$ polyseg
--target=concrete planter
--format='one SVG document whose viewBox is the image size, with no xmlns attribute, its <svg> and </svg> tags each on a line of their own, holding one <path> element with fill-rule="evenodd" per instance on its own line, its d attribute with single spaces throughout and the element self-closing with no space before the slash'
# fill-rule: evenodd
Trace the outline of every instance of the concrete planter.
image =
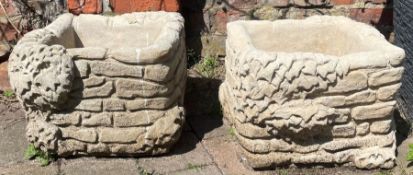
<svg viewBox="0 0 413 175">
<path fill-rule="evenodd" d="M 107 156 L 120 155 L 158 154 L 167 152 L 171 145 L 176 142 L 179 137 L 184 118 L 182 105 L 186 78 L 186 62 L 183 29 L 183 18 L 177 13 L 152 12 L 148 13 L 135 13 L 112 17 L 107 17 L 95 15 L 82 15 L 75 17 L 70 14 L 64 14 L 51 24 L 43 29 L 33 31 L 25 35 L 16 46 L 10 58 L 9 69 L 11 85 L 23 105 L 28 119 L 27 132 L 28 140 L 45 151 L 54 152 L 62 156 L 71 155 L 103 155 Z"/>
<path fill-rule="evenodd" d="M 401 66 L 404 56 L 403 50 L 388 43 L 382 35 L 373 27 L 342 17 L 315 16 L 304 20 L 258 21 L 239 21 L 228 24 L 226 71 L 226 78 L 220 89 L 219 93 L 225 116 L 233 125 L 244 155 L 253 168 L 261 168 L 289 164 L 341 164 L 351 165 L 361 168 L 392 168 L 395 164 L 395 131 L 392 113 L 395 107 L 394 97 L 400 86 L 400 80 L 403 70 Z"/>
</svg>

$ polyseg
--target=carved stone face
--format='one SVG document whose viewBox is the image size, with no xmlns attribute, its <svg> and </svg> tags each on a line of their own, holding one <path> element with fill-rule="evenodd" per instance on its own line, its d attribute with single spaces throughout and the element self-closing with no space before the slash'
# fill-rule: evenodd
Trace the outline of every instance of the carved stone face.
<svg viewBox="0 0 413 175">
<path fill-rule="evenodd" d="M 66 102 L 66 99 L 69 92 L 74 75 L 73 68 L 74 66 L 71 57 L 67 55 L 65 49 L 61 46 L 56 45 L 52 46 L 41 45 L 32 47 L 27 47 L 23 46 L 15 48 L 21 50 L 20 52 L 11 55 L 10 78 L 11 84 L 19 98 L 28 106 L 39 108 L 48 108 L 57 109 Z"/>
</svg>

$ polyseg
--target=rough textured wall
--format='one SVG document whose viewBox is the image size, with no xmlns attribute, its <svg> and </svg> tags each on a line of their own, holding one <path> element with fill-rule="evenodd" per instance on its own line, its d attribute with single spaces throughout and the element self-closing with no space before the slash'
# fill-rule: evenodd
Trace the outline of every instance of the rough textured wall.
<svg viewBox="0 0 413 175">
<path fill-rule="evenodd" d="M 231 25 L 226 47 L 226 77 L 219 94 L 225 117 L 231 122 L 235 129 L 237 138 L 244 150 L 244 154 L 252 167 L 257 168 L 270 167 L 275 165 L 296 164 L 346 164 L 355 166 L 359 168 L 392 168 L 395 164 L 395 151 L 396 147 L 395 130 L 393 115 L 396 103 L 394 97 L 400 86 L 400 81 L 403 71 L 402 63 L 404 56 L 403 50 L 395 47 L 386 42 L 378 32 L 368 26 L 353 22 L 343 18 L 326 18 L 314 17 L 306 19 L 304 23 L 300 21 L 292 21 L 280 23 L 235 23 Z M 260 45 L 256 42 L 269 43 L 276 39 L 271 37 L 271 32 L 277 33 L 282 31 L 270 29 L 282 26 L 289 31 L 294 31 L 293 26 L 310 30 L 315 30 L 307 25 L 311 23 L 315 26 L 330 24 L 345 31 L 342 35 L 347 35 L 346 39 L 342 40 L 336 34 L 316 38 L 315 43 L 307 42 L 312 39 L 303 40 L 281 41 L 275 42 L 294 47 L 288 52 L 266 51 L 254 49 Z M 326 55 L 321 53 L 303 53 L 298 43 L 304 42 L 308 44 L 306 48 L 311 47 L 329 48 L 329 45 L 321 45 L 316 43 L 326 37 L 333 37 L 335 41 L 345 42 L 347 38 L 353 42 L 351 35 L 345 32 L 356 32 L 363 40 L 357 48 L 362 48 L 372 43 L 377 48 L 370 52 L 352 52 L 339 56 Z M 268 40 L 249 41 L 259 37 L 263 32 Z M 242 30 L 241 24 L 249 25 L 249 30 L 253 35 Z M 253 28 L 261 28 L 260 32 L 252 32 Z M 339 47 L 339 43 L 331 44 L 333 48 Z M 298 33 L 291 33 L 287 38 L 292 37 Z M 336 27 L 329 30 L 338 31 Z M 297 30 L 304 33 L 309 31 Z"/>
</svg>

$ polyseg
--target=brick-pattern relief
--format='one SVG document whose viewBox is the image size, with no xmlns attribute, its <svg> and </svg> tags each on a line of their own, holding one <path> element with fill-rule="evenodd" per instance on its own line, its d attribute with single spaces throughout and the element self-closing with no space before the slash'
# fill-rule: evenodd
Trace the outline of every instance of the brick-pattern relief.
<svg viewBox="0 0 413 175">
<path fill-rule="evenodd" d="M 76 155 L 138 155 L 145 154 L 153 155 L 167 152 L 179 137 L 184 120 L 183 97 L 186 81 L 186 60 L 182 17 L 176 13 L 153 12 L 155 13 L 136 13 L 117 17 L 113 20 L 108 17 L 82 16 L 77 18 L 69 14 L 65 14 L 46 28 L 28 33 L 17 45 L 11 56 L 9 69 L 12 86 L 23 105 L 28 119 L 27 132 L 28 140 L 45 151 L 56 153 L 61 156 Z M 155 46 L 134 49 L 136 55 L 131 59 L 123 54 L 117 54 L 116 50 L 126 48 L 103 48 L 97 47 L 67 48 L 49 43 L 56 43 L 55 39 L 64 38 L 70 35 L 72 22 L 80 19 L 93 18 L 97 21 L 112 21 L 128 19 L 134 19 L 127 25 L 144 25 L 144 20 L 150 19 L 154 22 L 158 21 L 164 30 L 159 34 L 161 41 L 169 44 L 170 48 L 158 54 Z M 165 43 L 155 43 L 161 46 Z"/>
<path fill-rule="evenodd" d="M 392 168 L 395 164 L 395 131 L 393 117 L 393 112 L 396 103 L 394 97 L 400 86 L 400 80 L 404 69 L 401 65 L 404 55 L 401 49 L 395 52 L 388 50 L 388 56 L 372 56 L 359 54 L 353 58 L 345 57 L 339 57 L 313 53 L 289 53 L 267 52 L 251 49 L 243 46 L 244 41 L 237 39 L 245 37 L 234 29 L 233 33 L 227 39 L 226 74 L 225 82 L 221 85 L 219 94 L 225 117 L 230 121 L 235 129 L 237 138 L 243 148 L 243 152 L 251 166 L 255 168 L 271 167 L 275 165 L 296 164 L 346 164 L 355 166 L 359 168 Z M 360 25 L 351 23 L 356 29 Z M 343 20 L 335 17 L 333 20 L 338 21 Z M 361 32 L 360 35 L 368 36 Z"/>
</svg>

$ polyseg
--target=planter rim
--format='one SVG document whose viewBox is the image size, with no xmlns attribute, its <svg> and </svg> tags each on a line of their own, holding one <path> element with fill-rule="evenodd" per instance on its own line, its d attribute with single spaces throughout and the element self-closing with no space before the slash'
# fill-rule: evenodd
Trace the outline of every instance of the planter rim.
<svg viewBox="0 0 413 175">
<path fill-rule="evenodd" d="M 305 19 L 287 19 L 271 21 L 267 20 L 241 20 L 228 23 L 227 28 L 228 38 L 235 38 L 236 43 L 227 39 L 227 44 L 238 49 L 235 50 L 259 52 L 268 56 L 284 55 L 287 57 L 295 57 L 310 58 L 315 57 L 315 55 L 321 55 L 326 58 L 335 59 L 347 59 L 351 62 L 374 57 L 374 61 L 380 62 L 387 61 L 390 57 L 395 59 L 389 61 L 393 64 L 400 64 L 405 55 L 404 50 L 388 42 L 382 34 L 378 30 L 371 26 L 364 23 L 358 22 L 343 16 L 312 16 Z M 341 26 L 345 25 L 356 29 L 357 33 L 350 33 L 353 35 L 359 35 L 366 38 L 372 42 L 369 43 L 375 44 L 375 49 L 373 50 L 348 53 L 340 56 L 318 52 L 304 52 L 266 51 L 255 47 L 245 26 L 250 25 L 264 24 L 266 23 L 271 26 L 278 25 L 301 24 L 322 24 L 339 25 Z M 369 64 L 374 64 L 374 62 L 370 62 Z"/>
<path fill-rule="evenodd" d="M 147 46 L 138 48 L 136 47 L 127 47 L 123 46 L 115 48 L 107 48 L 99 46 L 89 46 L 77 48 L 65 48 L 66 50 L 71 56 L 88 58 L 101 57 L 110 58 L 130 64 L 152 64 L 167 61 L 164 59 L 168 59 L 168 55 L 179 45 L 177 38 L 178 38 L 183 27 L 183 18 L 179 13 L 173 12 L 166 12 L 160 11 L 158 12 L 140 12 L 128 13 L 116 16 L 107 16 L 88 14 L 82 14 L 78 16 L 74 16 L 73 14 L 67 13 L 61 15 L 54 21 L 43 29 L 39 29 L 37 31 L 50 32 L 57 38 L 62 36 L 66 30 L 72 27 L 76 30 L 79 19 L 92 17 L 93 18 L 98 18 L 106 20 L 107 24 L 113 21 L 118 21 L 124 25 L 134 25 L 132 24 L 127 24 L 127 18 L 140 17 L 148 18 L 163 17 L 167 22 L 161 26 L 160 32 L 152 43 Z M 26 42 L 25 40 L 21 40 L 18 44 L 31 45 L 37 45 L 42 44 L 47 45 L 51 38 L 43 38 L 34 42 Z M 111 42 L 109 38 L 107 42 Z M 52 44 L 56 46 L 60 44 Z"/>
</svg>

